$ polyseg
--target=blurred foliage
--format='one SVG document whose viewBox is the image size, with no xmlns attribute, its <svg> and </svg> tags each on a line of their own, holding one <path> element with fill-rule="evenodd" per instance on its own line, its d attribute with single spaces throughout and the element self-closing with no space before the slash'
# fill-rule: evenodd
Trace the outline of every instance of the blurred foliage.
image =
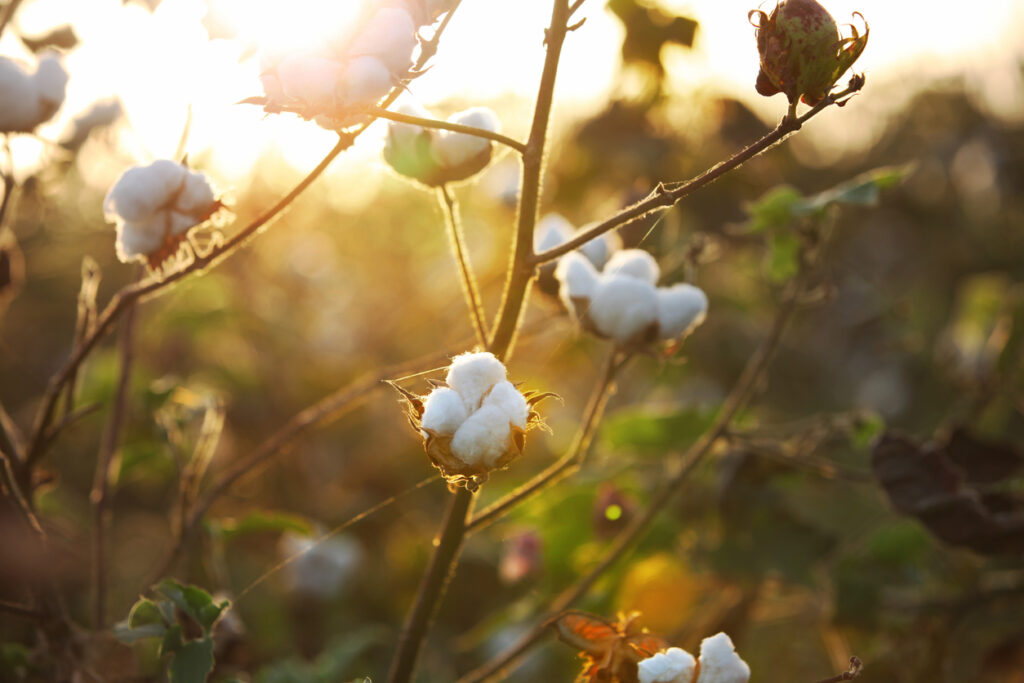
<svg viewBox="0 0 1024 683">
<path fill-rule="evenodd" d="M 596 562 L 608 543 L 609 483 L 618 506 L 642 508 L 664 476 L 663 459 L 688 447 L 706 427 L 772 319 L 780 289 L 799 264 L 802 219 L 823 213 L 833 222 L 818 296 L 801 308 L 755 401 L 742 415 L 729 442 L 694 471 L 688 484 L 631 555 L 603 578 L 579 608 L 606 615 L 638 606 L 666 639 L 694 651 L 703 637 L 725 628 L 756 675 L 766 680 L 811 681 L 844 669 L 850 653 L 866 661 L 865 681 L 1013 681 L 1024 658 L 1024 581 L 1019 554 L 988 556 L 944 544 L 914 517 L 898 513 L 870 473 L 871 444 L 887 429 L 899 430 L 918 444 L 962 430 L 1020 448 L 1024 435 L 1024 125 L 992 117 L 960 82 L 923 87 L 868 146 L 837 159 L 797 139 L 773 150 L 668 211 L 622 228 L 623 240 L 657 255 L 667 283 L 691 278 L 709 293 L 712 312 L 674 360 L 637 359 L 623 378 L 583 470 L 469 539 L 423 658 L 423 680 L 452 680 L 515 640 L 527 618 Z M 181 409 L 224 402 L 224 424 L 204 485 L 253 452 L 300 410 L 381 368 L 471 345 L 471 333 L 434 198 L 388 175 L 365 211 L 342 209 L 332 197 L 348 188 L 319 183 L 251 246 L 201 277 L 191 278 L 139 309 L 137 364 L 114 481 L 110 612 L 127 615 L 171 541 L 178 478 L 203 417 Z M 215 680 L 332 681 L 383 675 L 447 499 L 440 484 L 412 489 L 433 472 L 389 392 L 374 390 L 237 484 L 217 502 L 172 575 L 235 602 L 214 629 Z M 44 383 L 65 358 L 73 336 L 82 258 L 91 254 L 101 270 L 100 305 L 135 273 L 114 259 L 112 232 L 79 166 L 69 162 L 25 182 L 0 255 L 26 268 L 0 322 L 0 397 L 15 423 L 28 426 Z M 737 100 L 706 101 L 699 127 L 674 124 L 678 101 L 665 93 L 578 116 L 553 141 L 545 206 L 581 226 L 639 198 L 659 180 L 687 179 L 763 134 L 769 127 Z M 75 405 L 101 407 L 72 424 L 48 456 L 37 505 L 55 545 L 53 557 L 26 552 L 6 508 L 0 515 L 0 599 L 20 602 L 23 586 L 50 579 L 63 589 L 70 614 L 88 624 L 93 470 L 118 372 L 117 353 L 110 339 L 84 365 Z M 535 297 L 509 369 L 512 378 L 565 397 L 544 407 L 554 435 L 532 438 L 523 459 L 483 487 L 481 508 L 539 472 L 568 446 L 607 349 L 577 332 L 552 302 Z M 335 597 L 312 602 L 282 581 L 281 554 L 281 532 L 334 527 L 394 495 L 397 501 L 343 532 L 364 550 L 362 562 Z M 496 310 L 514 213 L 496 190 L 500 165 L 479 183 L 456 189 L 488 311 Z M 31 623 L 0 613 L 0 679 L 47 680 Z M 661 67 L 646 33 L 660 26 L 657 41 L 687 44 L 685 21 L 652 22 L 653 5 L 616 2 L 639 60 Z M 269 203 L 288 173 L 280 159 L 268 158 L 238 192 L 237 211 L 242 221 Z M 571 681 L 579 666 L 565 647 L 543 647 L 510 680 Z M 525 581 L 503 580 L 499 564 L 508 538 L 535 533 L 540 554 Z M 157 649 L 120 647 L 132 670 L 159 681 Z M 203 659 L 209 651 L 205 635 L 170 644 Z M 908 169 L 905 181 L 874 197 L 895 175 L 859 175 L 877 168 Z M 864 114 L 856 100 L 836 114 L 855 127 Z M 998 494 L 1021 493 L 1017 473 L 998 482 Z M 153 601 L 167 630 L 176 622 Z M 136 613 L 136 629 L 157 626 Z"/>
</svg>

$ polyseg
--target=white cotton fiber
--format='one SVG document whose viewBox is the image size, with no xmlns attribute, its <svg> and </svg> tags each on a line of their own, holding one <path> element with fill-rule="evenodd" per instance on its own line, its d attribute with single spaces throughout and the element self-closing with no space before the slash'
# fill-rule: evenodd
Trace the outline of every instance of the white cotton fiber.
<svg viewBox="0 0 1024 683">
<path fill-rule="evenodd" d="M 578 252 L 570 252 L 559 259 L 555 272 L 556 279 L 561 283 L 559 293 L 564 304 L 568 310 L 574 311 L 573 299 L 591 299 L 600 282 L 600 275 L 588 259 Z M 575 311 L 578 315 L 584 313 L 581 311 Z"/>
<path fill-rule="evenodd" d="M 657 292 L 658 298 L 658 310 L 659 336 L 663 339 L 673 339 L 688 333 L 704 321 L 708 307 L 708 300 L 706 295 L 701 289 L 686 283 L 680 283 L 668 288 L 659 288 Z"/>
<path fill-rule="evenodd" d="M 16 61 L 0 55 L 0 132 L 26 132 L 32 130 L 38 122 L 38 104 L 35 87 L 31 75 Z"/>
<path fill-rule="evenodd" d="M 511 429 L 508 417 L 501 409 L 492 405 L 485 405 L 475 412 L 458 428 L 451 442 L 451 451 L 458 458 L 469 465 L 482 464 L 492 468 L 498 459 L 508 451 Z"/>
<path fill-rule="evenodd" d="M 435 139 L 434 151 L 437 158 L 444 166 L 457 167 L 467 162 L 490 152 L 493 143 L 484 138 L 441 130 Z M 497 116 L 491 109 L 484 107 L 475 107 L 455 114 L 448 118 L 449 122 L 496 132 L 500 131 L 500 122 Z"/>
<path fill-rule="evenodd" d="M 588 314 L 597 329 L 603 334 L 621 343 L 635 341 L 637 336 L 646 328 L 657 320 L 658 311 L 656 290 L 654 286 L 647 281 L 628 276 L 604 274 L 591 299 Z"/>
<path fill-rule="evenodd" d="M 750 677 L 750 668 L 738 655 L 730 638 L 724 633 L 719 633 L 702 641 L 699 661 L 700 665 L 700 673 L 696 683 L 747 683 Z"/>
<path fill-rule="evenodd" d="M 157 160 L 146 166 L 132 167 L 122 175 L 108 193 L 104 202 L 104 209 L 108 222 L 118 218 L 130 222 L 139 222 L 144 221 L 166 204 L 174 193 L 180 188 L 187 172 L 186 168 L 180 164 L 169 160 Z"/>
<path fill-rule="evenodd" d="M 391 121 L 388 125 L 388 134 L 385 145 L 397 150 L 404 150 L 414 145 L 426 129 L 416 125 Z M 406 99 L 394 109 L 396 113 L 428 119 L 433 118 L 431 113 L 421 105 L 413 101 Z"/>
<path fill-rule="evenodd" d="M 276 68 L 276 74 L 280 81 L 284 95 L 288 98 L 299 101 L 309 106 L 319 108 L 328 108 L 334 105 L 336 84 L 341 70 L 341 64 L 334 60 L 312 55 L 296 54 L 284 58 Z"/>
<path fill-rule="evenodd" d="M 57 110 L 64 101 L 68 75 L 58 56 L 54 53 L 48 52 L 40 58 L 33 80 L 35 84 L 38 97 L 48 106 L 51 114 Z"/>
<path fill-rule="evenodd" d="M 499 409 L 506 417 L 507 421 L 521 429 L 525 429 L 529 413 L 529 407 L 525 398 L 511 382 L 501 381 L 493 386 L 483 401 L 482 407 L 492 406 Z"/>
<path fill-rule="evenodd" d="M 610 257 L 604 268 L 604 274 L 609 275 L 623 275 L 641 280 L 655 286 L 660 276 L 660 270 L 657 262 L 652 255 L 645 251 L 638 249 L 628 249 L 617 252 Z"/>
<path fill-rule="evenodd" d="M 691 683 L 696 664 L 694 657 L 688 652 L 680 648 L 674 647 L 641 661 L 638 665 L 638 677 L 639 683 Z"/>
<path fill-rule="evenodd" d="M 622 241 L 617 232 L 609 231 L 583 244 L 579 249 L 598 269 L 604 269 L 611 256 L 622 248 Z M 579 232 L 585 232 L 595 226 L 596 222 L 581 227 Z"/>
<path fill-rule="evenodd" d="M 451 388 L 440 387 L 433 390 L 428 396 L 424 405 L 424 410 L 421 420 L 421 426 L 438 434 L 451 435 L 463 424 L 468 417 L 468 412 L 460 395 Z"/>
<path fill-rule="evenodd" d="M 118 258 L 124 263 L 157 251 L 163 244 L 166 238 L 165 232 L 166 222 L 164 214 L 159 214 L 144 221 L 138 222 L 128 222 L 118 225 L 115 248 Z"/>
<path fill-rule="evenodd" d="M 395 82 L 391 73 L 383 63 L 375 57 L 369 56 L 362 56 L 354 59 L 347 63 L 337 81 L 336 92 L 339 102 L 343 106 L 369 106 L 375 104 L 388 94 Z"/>
<path fill-rule="evenodd" d="M 174 205 L 176 210 L 193 216 L 205 213 L 215 202 L 214 190 L 205 175 L 196 171 L 188 170 L 183 185 L 177 195 Z"/>
<path fill-rule="evenodd" d="M 407 71 L 411 65 L 411 55 L 417 43 L 416 28 L 408 11 L 398 8 L 384 7 L 376 11 L 371 18 L 362 28 L 348 50 L 349 56 L 372 56 L 378 58 L 391 72 L 398 74 Z"/>
<path fill-rule="evenodd" d="M 562 215 L 555 213 L 546 215 L 538 221 L 534 234 L 534 250 L 538 253 L 557 247 L 570 239 L 574 231 L 572 224 Z"/>
<path fill-rule="evenodd" d="M 488 352 L 468 352 L 455 357 L 450 365 L 446 378 L 447 385 L 459 393 L 470 412 L 479 407 L 482 398 L 494 385 L 506 379 L 506 368 L 494 355 Z"/>
</svg>

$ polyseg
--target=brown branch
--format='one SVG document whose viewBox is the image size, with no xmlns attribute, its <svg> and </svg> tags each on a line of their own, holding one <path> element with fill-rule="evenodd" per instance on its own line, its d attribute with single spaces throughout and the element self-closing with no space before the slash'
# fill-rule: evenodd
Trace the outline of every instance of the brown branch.
<svg viewBox="0 0 1024 683">
<path fill-rule="evenodd" d="M 0 600 L 0 612 L 11 614 L 18 617 L 34 620 L 42 620 L 46 618 L 45 614 L 29 607 L 6 601 Z"/>
<path fill-rule="evenodd" d="M 98 264 L 91 257 L 87 256 L 83 260 L 81 282 L 77 303 L 76 326 L 74 336 L 74 346 L 80 345 L 96 319 L 96 299 L 100 278 L 100 272 Z M 77 380 L 77 370 L 71 374 L 66 384 L 64 412 L 65 416 L 73 414 Z"/>
<path fill-rule="evenodd" d="M 372 107 L 369 112 L 380 118 L 402 123 L 417 125 L 423 128 L 446 130 L 471 136 L 490 140 L 504 145 L 522 154 L 526 152 L 526 145 L 523 143 L 504 135 L 484 129 L 446 121 L 424 118 L 395 112 L 379 107 Z"/>
<path fill-rule="evenodd" d="M 439 199 L 454 257 L 459 269 L 461 286 L 477 337 L 477 342 L 481 348 L 485 346 L 487 341 L 487 334 L 480 294 L 465 245 L 463 232 L 456 202 L 450 190 L 445 184 L 438 188 Z"/>
<path fill-rule="evenodd" d="M 832 677 L 818 681 L 817 683 L 839 683 L 857 678 L 862 673 L 863 663 L 857 656 L 851 656 L 850 661 L 850 669 L 847 671 Z"/>
</svg>

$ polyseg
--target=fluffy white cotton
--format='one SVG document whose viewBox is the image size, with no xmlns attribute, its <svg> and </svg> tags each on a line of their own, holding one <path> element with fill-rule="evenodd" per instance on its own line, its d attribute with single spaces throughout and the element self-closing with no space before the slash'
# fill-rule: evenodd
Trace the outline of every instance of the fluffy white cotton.
<svg viewBox="0 0 1024 683">
<path fill-rule="evenodd" d="M 584 256 L 577 252 L 571 252 L 559 259 L 555 272 L 555 277 L 560 283 L 560 297 L 568 310 L 574 311 L 572 299 L 590 299 L 598 287 L 601 277 L 590 261 Z M 580 310 L 576 314 L 583 314 Z"/>
<path fill-rule="evenodd" d="M 598 269 L 604 269 L 612 255 L 622 249 L 622 241 L 617 232 L 609 231 L 583 244 L 579 249 Z M 580 228 L 579 232 L 584 232 L 597 224 L 591 223 Z"/>
<path fill-rule="evenodd" d="M 364 554 L 362 547 L 354 538 L 347 536 L 332 536 L 321 541 L 289 531 L 282 535 L 279 545 L 280 554 L 291 561 L 285 565 L 284 570 L 289 590 L 320 599 L 328 599 L 337 595 L 354 576 L 363 562 Z"/>
<path fill-rule="evenodd" d="M 388 125 L 388 134 L 385 145 L 397 149 L 404 149 L 416 144 L 425 129 L 416 125 L 390 121 Z M 406 99 L 393 109 L 396 113 L 430 119 L 433 118 L 432 114 L 423 106 L 413 101 Z"/>
<path fill-rule="evenodd" d="M 184 166 L 170 160 L 157 160 L 146 166 L 131 167 L 123 174 L 109 191 L 104 202 L 104 208 L 107 220 L 142 221 L 148 218 L 166 204 L 174 193 L 182 186 L 187 170 Z"/>
<path fill-rule="evenodd" d="M 30 132 L 54 115 L 63 102 L 68 76 L 58 58 L 49 54 L 42 57 L 38 63 L 35 72 L 30 74 L 26 66 L 12 59 L 0 55 L 0 133 L 19 132 Z"/>
<path fill-rule="evenodd" d="M 641 661 L 638 665 L 638 675 L 639 683 L 691 683 L 696 664 L 695 658 L 688 652 L 680 648 L 674 647 Z"/>
<path fill-rule="evenodd" d="M 657 293 L 658 297 L 658 310 L 659 336 L 664 339 L 673 339 L 688 333 L 704 321 L 708 307 L 708 300 L 706 294 L 699 288 L 686 283 L 680 283 L 668 288 L 659 288 Z"/>
<path fill-rule="evenodd" d="M 746 662 L 742 660 L 736 652 L 732 640 L 724 633 L 719 633 L 702 641 L 699 661 L 700 665 L 700 673 L 696 683 L 747 683 L 750 677 L 750 669 Z"/>
<path fill-rule="evenodd" d="M 660 269 L 654 257 L 646 251 L 638 249 L 627 249 L 615 253 L 608 260 L 603 271 L 607 275 L 621 275 L 639 279 L 652 285 L 656 285 L 660 275 Z"/>
<path fill-rule="evenodd" d="M 365 56 L 354 59 L 348 63 L 342 71 L 336 85 L 336 92 L 341 104 L 346 105 L 366 106 L 374 104 L 383 98 L 390 91 L 394 84 L 394 80 L 392 74 L 380 60 L 371 56 Z"/>
<path fill-rule="evenodd" d="M 398 74 L 408 70 L 412 62 L 411 55 L 417 43 L 416 34 L 416 27 L 408 11 L 400 8 L 385 7 L 377 10 L 368 22 L 362 28 L 349 49 L 349 55 L 353 57 L 366 56 L 376 57 L 392 72 Z"/>
<path fill-rule="evenodd" d="M 525 398 L 512 383 L 505 380 L 494 385 L 483 401 L 482 407 L 496 407 L 505 415 L 508 422 L 521 429 L 525 429 L 529 413 L 529 408 Z"/>
<path fill-rule="evenodd" d="M 446 378 L 446 384 L 459 393 L 471 413 L 478 408 L 484 395 L 496 384 L 506 380 L 506 369 L 503 363 L 492 354 L 488 352 L 468 352 L 455 357 L 450 365 Z"/>
<path fill-rule="evenodd" d="M 557 247 L 570 239 L 575 229 L 570 222 L 560 214 L 552 213 L 544 216 L 537 223 L 534 234 L 534 250 L 538 253 Z"/>
<path fill-rule="evenodd" d="M 277 67 L 276 75 L 280 82 L 283 93 L 287 98 L 300 101 L 309 106 L 322 109 L 331 107 L 334 102 L 336 85 L 341 71 L 341 65 L 337 61 L 316 56 L 299 54 L 286 57 Z"/>
<path fill-rule="evenodd" d="M 469 415 L 468 411 L 462 398 L 455 390 L 444 387 L 440 387 L 433 390 L 428 396 L 424 405 L 424 410 L 421 420 L 421 426 L 438 434 L 451 435 L 465 422 Z"/>
<path fill-rule="evenodd" d="M 628 276 L 604 274 L 590 300 L 590 306 L 587 313 L 597 329 L 603 334 L 621 343 L 627 343 L 635 340 L 642 331 L 657 321 L 658 311 L 658 299 L 655 287 L 647 281 Z"/>
<path fill-rule="evenodd" d="M 439 131 L 434 142 L 434 152 L 439 161 L 445 166 L 456 167 L 490 152 L 492 145 L 491 141 L 484 138 L 447 131 Z M 497 116 L 491 109 L 484 107 L 474 107 L 454 114 L 448 118 L 449 122 L 496 132 L 500 131 L 500 122 Z"/>
<path fill-rule="evenodd" d="M 159 214 L 145 221 L 127 222 L 117 228 L 116 253 L 121 262 L 128 262 L 138 257 L 153 253 L 159 250 L 166 240 L 167 226 L 169 217 L 165 214 Z"/>
<path fill-rule="evenodd" d="M 456 431 L 451 443 L 451 451 L 455 456 L 468 465 L 482 464 L 492 468 L 498 459 L 508 451 L 510 441 L 511 427 L 508 415 L 501 409 L 493 405 L 485 405 L 470 416 Z"/>
</svg>

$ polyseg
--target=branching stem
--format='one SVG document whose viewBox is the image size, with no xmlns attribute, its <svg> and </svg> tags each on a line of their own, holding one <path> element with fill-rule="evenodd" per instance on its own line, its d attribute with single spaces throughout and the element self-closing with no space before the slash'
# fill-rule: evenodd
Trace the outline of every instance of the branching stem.
<svg viewBox="0 0 1024 683">
<path fill-rule="evenodd" d="M 402 123 L 417 125 L 423 128 L 446 130 L 486 139 L 502 144 L 522 154 L 526 152 L 526 145 L 510 137 L 484 129 L 446 121 L 424 118 L 392 111 L 378 107 L 374 107 L 370 110 L 372 114 L 380 118 Z"/>
<path fill-rule="evenodd" d="M 478 343 L 481 348 L 487 344 L 487 332 L 481 299 L 476 281 L 466 248 L 457 203 L 450 190 L 445 184 L 438 188 L 438 195 L 442 211 L 444 215 L 449 238 L 453 252 L 460 274 L 461 286 L 477 337 Z"/>
</svg>

